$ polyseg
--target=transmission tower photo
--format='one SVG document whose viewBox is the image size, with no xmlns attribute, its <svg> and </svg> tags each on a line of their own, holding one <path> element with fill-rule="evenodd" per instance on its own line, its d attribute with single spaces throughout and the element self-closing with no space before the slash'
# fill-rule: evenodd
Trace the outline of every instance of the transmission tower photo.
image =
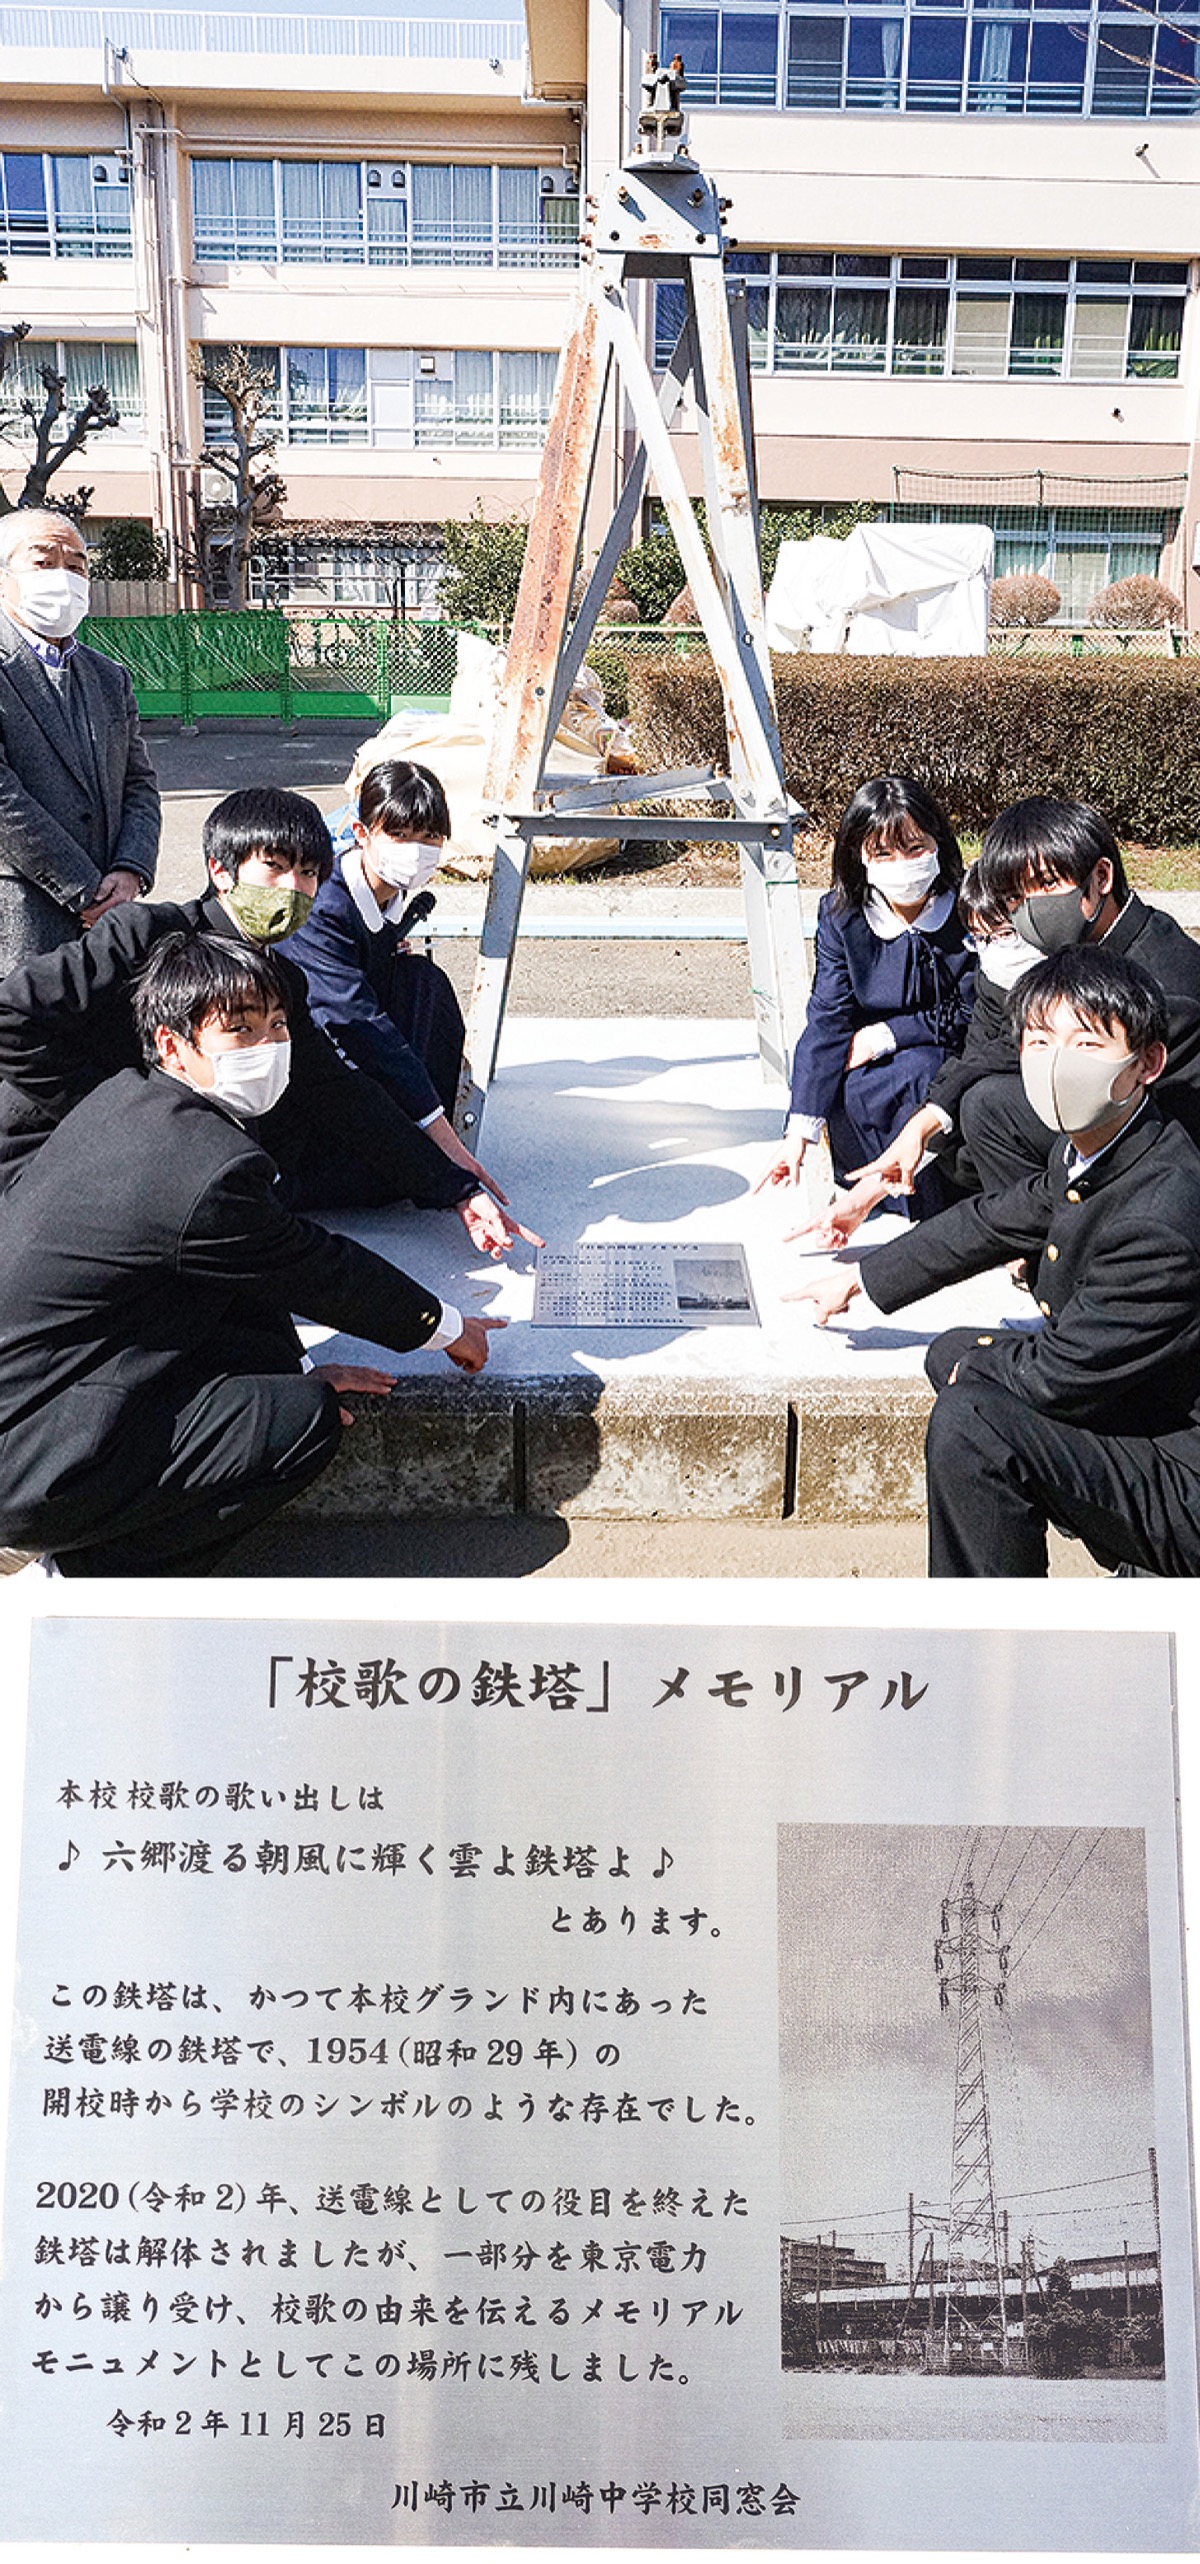
<svg viewBox="0 0 1200 2564">
<path fill-rule="evenodd" d="M 946 2434 L 1152 2437 L 1164 2382 L 1160 2222 L 1155 2134 L 1144 1836 L 1131 1829 L 794 1825 L 779 1828 L 782 2194 L 780 2250 L 781 2356 L 795 2411 L 848 2416 L 887 2379 L 892 2406 L 915 2413 L 943 2386 Z"/>
</svg>

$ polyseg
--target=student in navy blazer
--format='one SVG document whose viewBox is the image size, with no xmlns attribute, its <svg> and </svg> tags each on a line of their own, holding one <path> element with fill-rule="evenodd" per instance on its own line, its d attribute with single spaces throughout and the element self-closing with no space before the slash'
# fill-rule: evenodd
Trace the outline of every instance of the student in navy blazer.
<svg viewBox="0 0 1200 2564">
<path fill-rule="evenodd" d="M 975 956 L 956 906 L 963 869 L 960 848 L 944 812 L 922 785 L 903 775 L 885 775 L 861 786 L 842 817 L 834 847 L 832 888 L 820 902 L 814 978 L 806 1022 L 795 1052 L 790 1112 L 783 1146 L 761 1183 L 796 1183 L 805 1154 L 826 1131 L 836 1176 L 842 1181 L 883 1150 L 923 1097 L 946 1057 L 962 1052 L 974 993 Z M 952 1197 L 932 1164 L 918 1179 L 909 1203 L 914 1217 L 926 1216 Z"/>
<path fill-rule="evenodd" d="M 289 941 L 289 951 L 306 975 L 311 1013 L 346 1059 L 381 1084 L 413 1122 L 455 1163 L 482 1177 L 483 1171 L 454 1131 L 452 1118 L 463 1054 L 464 1023 L 451 982 L 429 956 L 410 952 L 400 925 L 405 911 L 437 871 L 451 823 L 443 788 L 431 770 L 405 760 L 391 760 L 371 768 L 363 782 L 351 847 L 338 857 L 303 926 Z"/>
</svg>

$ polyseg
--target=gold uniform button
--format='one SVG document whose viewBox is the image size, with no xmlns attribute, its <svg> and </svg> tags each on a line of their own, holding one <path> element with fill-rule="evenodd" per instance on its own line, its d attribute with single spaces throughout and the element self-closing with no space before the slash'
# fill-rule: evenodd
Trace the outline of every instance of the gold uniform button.
<svg viewBox="0 0 1200 2564">
<path fill-rule="evenodd" d="M 1076 1204 L 1080 1203 L 1082 1196 L 1078 1189 L 1068 1188 L 1066 1195 L 1066 1200 L 1071 1203 Z"/>
<path fill-rule="evenodd" d="M 982 1335 L 977 1338 L 977 1346 L 991 1346 L 995 1339 L 990 1335 Z"/>
<path fill-rule="evenodd" d="M 1058 1261 L 1060 1251 L 1057 1244 L 1052 1243 L 1047 1246 L 1046 1251 L 1047 1259 L 1052 1262 Z"/>
<path fill-rule="evenodd" d="M 1051 1313 L 1051 1304 L 1044 1300 L 1039 1302 L 1039 1309 L 1044 1316 L 1049 1316 Z"/>
</svg>

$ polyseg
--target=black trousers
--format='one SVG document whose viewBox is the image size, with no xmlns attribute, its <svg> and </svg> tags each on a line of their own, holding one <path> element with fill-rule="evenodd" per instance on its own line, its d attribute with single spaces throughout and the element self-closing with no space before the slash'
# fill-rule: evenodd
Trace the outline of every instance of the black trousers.
<svg viewBox="0 0 1200 2564">
<path fill-rule="evenodd" d="M 931 1346 L 925 1367 L 939 1392 L 926 1437 L 930 1577 L 1046 1577 L 1048 1525 L 1080 1538 L 1099 1564 L 1163 1578 L 1200 1575 L 1200 1428 L 1187 1427 L 1160 1437 L 1112 1435 L 1047 1417 L 1008 1388 L 969 1379 L 946 1386 L 958 1357 L 977 1341 L 976 1330 L 959 1329 L 941 1335 Z"/>
<path fill-rule="evenodd" d="M 59 1497 L 40 1522 L 34 1515 L 14 1545 L 49 1549 L 64 1576 L 202 1574 L 214 1572 L 242 1536 L 262 1523 L 320 1473 L 334 1456 L 342 1433 L 336 1392 L 308 1373 L 233 1374 L 206 1381 L 139 1414 L 136 1443 L 108 1452 L 92 1477 L 84 1472 L 72 1481 L 69 1501 Z"/>
<path fill-rule="evenodd" d="M 981 1079 L 964 1093 L 959 1114 L 965 1149 L 978 1173 L 985 1193 L 1002 1190 L 1044 1170 L 1056 1136 L 1033 1111 L 1026 1098 L 1019 1073 L 1003 1073 Z"/>
</svg>

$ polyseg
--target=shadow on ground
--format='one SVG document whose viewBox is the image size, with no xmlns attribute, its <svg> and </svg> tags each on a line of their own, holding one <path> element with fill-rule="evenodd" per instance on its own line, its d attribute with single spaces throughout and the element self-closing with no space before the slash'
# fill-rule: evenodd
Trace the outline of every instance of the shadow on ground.
<svg viewBox="0 0 1200 2564">
<path fill-rule="evenodd" d="M 843 1525 L 687 1520 L 659 1522 L 509 1518 L 468 1520 L 404 1517 L 367 1523 L 282 1517 L 242 1544 L 223 1572 L 233 1576 L 503 1577 L 924 1578 L 926 1537 L 921 1522 Z M 1051 1572 L 1054 1577 L 1093 1577 L 1101 1573 L 1079 1545 L 1051 1536 Z"/>
</svg>

